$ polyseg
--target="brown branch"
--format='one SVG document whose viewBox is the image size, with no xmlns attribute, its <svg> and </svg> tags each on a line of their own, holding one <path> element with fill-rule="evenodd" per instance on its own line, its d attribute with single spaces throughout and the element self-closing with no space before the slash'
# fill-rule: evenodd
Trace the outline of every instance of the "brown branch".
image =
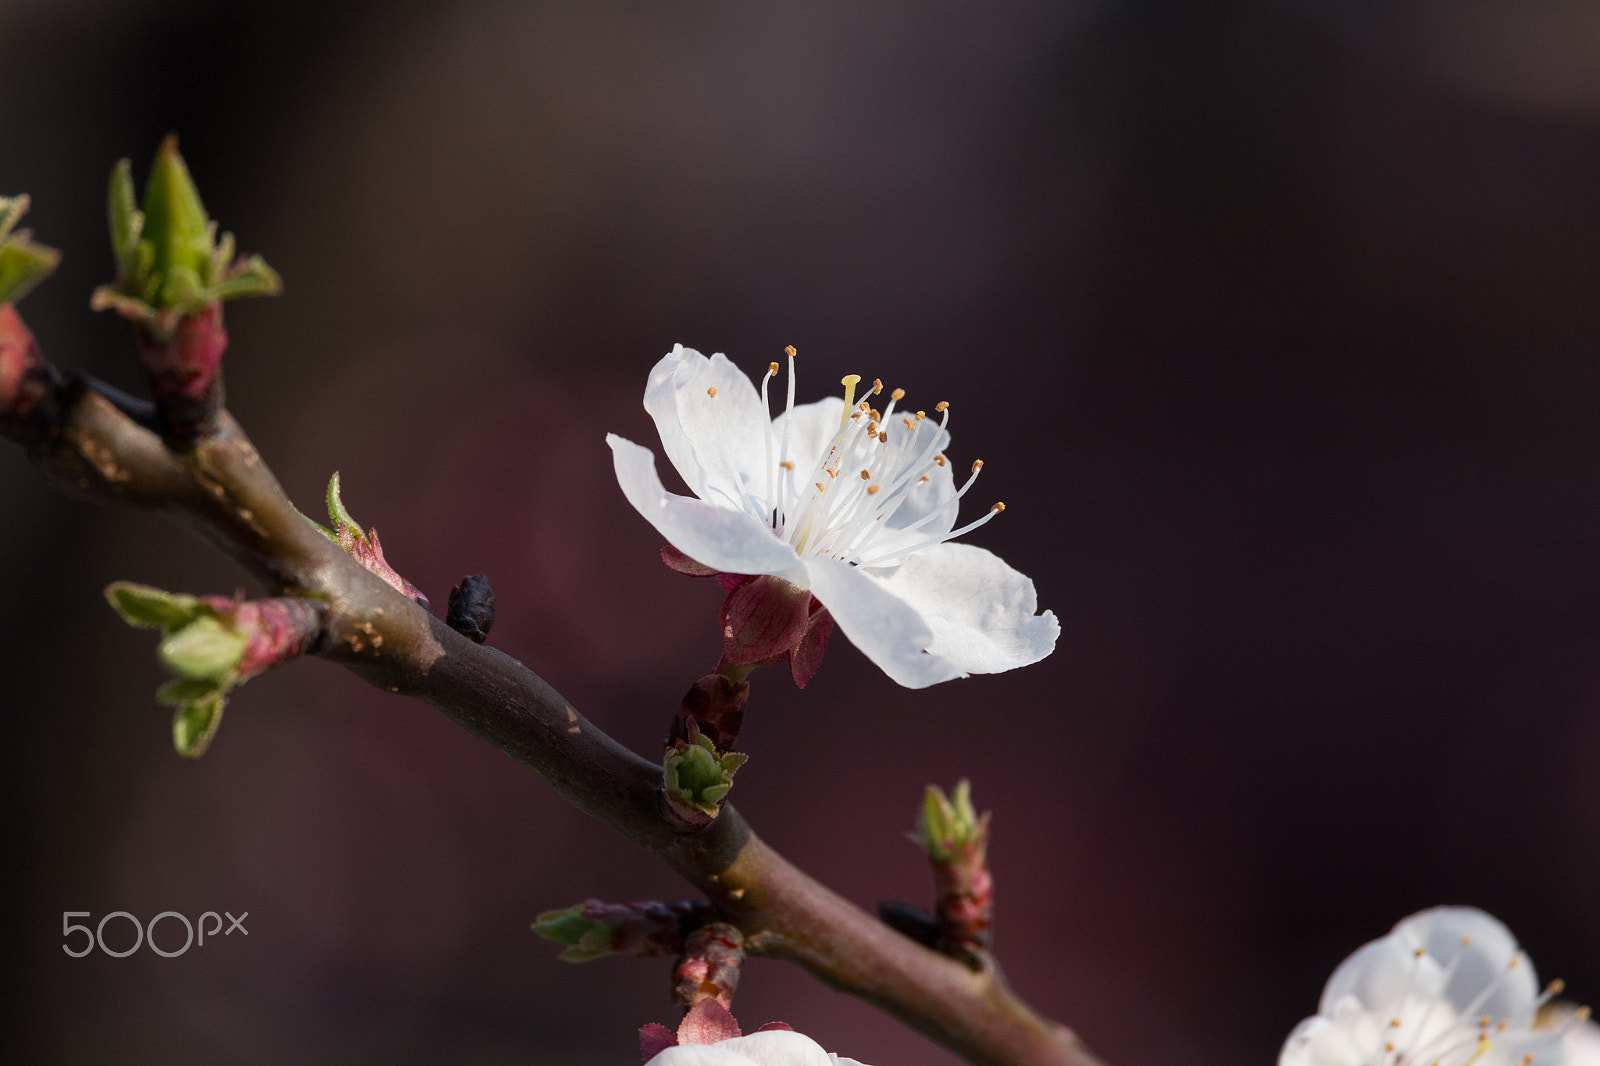
<svg viewBox="0 0 1600 1066">
<path fill-rule="evenodd" d="M 711 825 L 690 832 L 675 827 L 660 813 L 661 768 L 624 748 L 577 713 L 549 684 L 508 655 L 468 640 L 368 572 L 298 513 L 238 425 L 221 409 L 194 443 L 174 449 L 157 435 L 143 407 L 80 378 L 63 381 L 51 374 L 51 400 L 0 424 L 59 489 L 101 502 L 161 509 L 197 532 L 257 576 L 272 593 L 310 597 L 327 603 L 322 637 L 310 650 L 351 667 L 376 686 L 425 700 L 474 734 L 536 771 L 574 804 L 660 858 L 707 896 L 722 919 L 741 930 L 748 953 L 794 961 L 832 987 L 873 1003 L 982 1066 L 1099 1066 L 1097 1060 L 1069 1030 L 1038 1015 L 1012 994 L 990 959 L 973 969 L 898 933 L 803 873 L 762 842 L 730 805 Z"/>
</svg>

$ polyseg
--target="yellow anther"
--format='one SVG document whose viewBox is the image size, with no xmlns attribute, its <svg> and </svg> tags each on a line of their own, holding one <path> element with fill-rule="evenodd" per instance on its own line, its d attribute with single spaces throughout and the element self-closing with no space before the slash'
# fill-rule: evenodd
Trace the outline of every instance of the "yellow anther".
<svg viewBox="0 0 1600 1066">
<path fill-rule="evenodd" d="M 797 349 L 791 345 L 784 348 L 786 355 L 790 358 L 795 358 L 797 355 Z"/>
<path fill-rule="evenodd" d="M 794 461 L 784 460 L 779 463 L 783 469 L 793 471 L 795 468 Z"/>
<path fill-rule="evenodd" d="M 779 371 L 779 364 L 775 361 L 769 364 L 769 370 L 768 372 L 769 376 L 776 376 Z"/>
<path fill-rule="evenodd" d="M 928 475 L 924 475 L 919 478 L 918 483 L 927 483 L 930 479 Z"/>
<path fill-rule="evenodd" d="M 860 472 L 860 477 L 864 480 L 870 480 L 870 472 L 866 469 L 862 469 Z"/>
<path fill-rule="evenodd" d="M 882 487 L 879 485 L 869 485 L 866 490 L 869 496 L 875 495 L 880 492 Z"/>
<path fill-rule="evenodd" d="M 947 410 L 950 405 L 947 401 L 941 401 L 935 405 L 935 410 L 941 413 Z"/>
<path fill-rule="evenodd" d="M 1385 1042 L 1385 1048 L 1386 1052 L 1392 1053 L 1395 1049 L 1395 1045 L 1391 1042 Z"/>
<path fill-rule="evenodd" d="M 947 463 L 947 459 L 941 454 L 937 454 L 934 458 L 935 463 L 939 466 L 944 467 Z"/>
<path fill-rule="evenodd" d="M 818 491 L 825 491 L 825 486 L 820 482 L 814 484 Z"/>
<path fill-rule="evenodd" d="M 1417 947 L 1413 953 L 1414 957 L 1419 959 L 1426 954 L 1426 949 L 1422 947 Z"/>
<path fill-rule="evenodd" d="M 1508 964 L 1508 970 L 1517 968 L 1520 963 L 1520 956 L 1513 956 Z"/>
<path fill-rule="evenodd" d="M 1553 996 L 1558 995 L 1564 991 L 1565 987 L 1565 983 L 1563 979 L 1558 978 L 1551 981 L 1547 987 L 1548 992 Z"/>
<path fill-rule="evenodd" d="M 718 395 L 718 391 L 714 386 L 707 389 L 707 396 L 714 398 Z"/>
<path fill-rule="evenodd" d="M 984 465 L 983 460 L 974 460 L 971 469 L 971 473 L 976 473 L 982 469 Z"/>
<path fill-rule="evenodd" d="M 1394 1028 L 1398 1028 L 1401 1024 L 1401 1019 L 1395 1018 L 1390 1020 L 1389 1027 Z"/>
<path fill-rule="evenodd" d="M 882 392 L 884 387 L 881 379 L 874 379 L 873 385 L 870 394 L 877 394 Z"/>
<path fill-rule="evenodd" d="M 1461 937 L 1461 942 L 1462 946 L 1470 946 L 1474 939 L 1469 935 L 1465 935 Z"/>
<path fill-rule="evenodd" d="M 898 401 L 904 398 L 905 394 L 905 390 L 901 388 L 896 388 L 891 393 L 891 400 Z"/>
<path fill-rule="evenodd" d="M 995 513 L 1003 512 L 1006 508 L 1006 505 L 1002 502 L 997 502 L 992 506 L 991 511 Z"/>
</svg>

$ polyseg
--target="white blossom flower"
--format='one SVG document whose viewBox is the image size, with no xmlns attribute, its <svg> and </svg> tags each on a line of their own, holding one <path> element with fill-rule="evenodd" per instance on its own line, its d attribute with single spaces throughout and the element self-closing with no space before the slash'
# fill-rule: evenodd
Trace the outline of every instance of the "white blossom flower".
<svg viewBox="0 0 1600 1066">
<path fill-rule="evenodd" d="M 696 498 L 670 493 L 661 484 L 651 450 L 609 434 L 616 474 L 626 497 L 675 549 L 712 571 L 738 575 L 772 575 L 810 592 L 851 641 L 898 683 L 916 688 L 974 673 L 1000 672 L 1035 662 L 1052 652 L 1060 627 L 1050 611 L 1039 615 L 1033 582 L 985 549 L 948 542 L 991 519 L 1004 505 L 997 504 L 974 522 L 955 528 L 959 500 L 975 481 L 981 462 L 958 490 L 947 458 L 949 405 L 940 403 L 934 413 L 896 410 L 905 393 L 895 389 L 880 413 L 870 403 L 883 386 L 875 382 L 857 403 L 858 376 L 844 378 L 845 396 L 796 406 L 792 348 L 785 408 L 771 418 L 766 385 L 779 371 L 773 362 L 759 389 L 723 355 L 706 356 L 678 345 L 653 368 L 643 402 L 657 425 L 663 449 Z"/>
<path fill-rule="evenodd" d="M 759 1032 L 707 1044 L 688 1044 L 667 1048 L 649 1060 L 646 1066 L 865 1066 L 855 1060 L 828 1053 L 814 1041 L 796 1032 L 783 1030 Z"/>
<path fill-rule="evenodd" d="M 1561 989 L 1558 982 L 1540 994 L 1532 963 L 1503 925 L 1483 911 L 1467 907 L 1436 907 L 1403 919 L 1388 936 L 1364 945 L 1337 968 L 1324 989 L 1317 1015 L 1298 1024 L 1280 1053 L 1279 1066 L 1556 1066 L 1563 1062 L 1565 1029 L 1533 1029 L 1540 1007 Z"/>
<path fill-rule="evenodd" d="M 1600 1066 L 1600 1027 L 1588 1017 L 1588 1012 L 1580 1010 L 1567 1015 L 1564 1025 L 1566 1033 L 1565 1042 L 1565 1066 Z"/>
</svg>

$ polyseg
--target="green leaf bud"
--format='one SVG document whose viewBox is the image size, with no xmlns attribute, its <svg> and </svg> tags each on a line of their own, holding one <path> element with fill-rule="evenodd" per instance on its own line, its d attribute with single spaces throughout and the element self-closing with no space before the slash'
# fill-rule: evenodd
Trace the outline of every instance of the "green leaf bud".
<svg viewBox="0 0 1600 1066">
<path fill-rule="evenodd" d="M 664 775 L 663 793 L 671 810 L 691 822 L 703 824 L 715 818 L 730 790 L 735 773 L 748 759 L 747 755 L 735 752 L 719 753 L 710 738 L 700 733 L 696 724 L 690 719 L 688 739 L 676 741 L 665 753 L 663 764 Z"/>
<path fill-rule="evenodd" d="M 927 786 L 916 829 L 911 838 L 923 847 L 933 861 L 948 864 L 962 851 L 986 842 L 989 822 L 988 815 L 978 816 L 971 801 L 969 781 L 961 779 L 948 799 L 941 789 L 934 785 Z"/>
<path fill-rule="evenodd" d="M 222 680 L 235 674 L 248 644 L 248 637 L 214 616 L 205 614 L 169 634 L 158 647 L 158 659 L 178 677 L 200 680 Z"/>
<path fill-rule="evenodd" d="M 57 250 L 32 242 L 29 230 L 14 231 L 16 224 L 29 207 L 29 198 L 25 195 L 11 198 L 0 197 L 0 303 L 14 303 L 58 266 L 60 254 Z"/>
<path fill-rule="evenodd" d="M 175 281 L 186 273 L 198 290 L 202 278 L 209 274 L 215 233 L 179 149 L 176 135 L 167 135 L 156 154 L 145 191 L 141 240 L 152 248 L 151 271 L 163 279 L 163 287 L 157 295 L 161 306 L 171 306 L 181 301 L 173 293 Z M 116 242 L 116 223 L 113 219 L 113 241 Z"/>
</svg>

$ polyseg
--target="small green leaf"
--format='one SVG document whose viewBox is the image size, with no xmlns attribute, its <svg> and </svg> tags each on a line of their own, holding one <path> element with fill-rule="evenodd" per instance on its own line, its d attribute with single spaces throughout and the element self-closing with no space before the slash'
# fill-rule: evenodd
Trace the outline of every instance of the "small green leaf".
<svg viewBox="0 0 1600 1066">
<path fill-rule="evenodd" d="M 140 275 L 140 246 L 145 217 L 137 208 L 130 160 L 122 159 L 114 166 L 109 183 L 108 196 L 108 211 L 113 251 L 119 276 L 122 281 L 130 283 Z"/>
<path fill-rule="evenodd" d="M 59 251 L 35 243 L 28 239 L 27 231 L 11 236 L 0 248 L 0 303 L 15 303 L 57 267 L 61 257 Z"/>
<path fill-rule="evenodd" d="M 236 671 L 248 643 L 248 638 L 212 615 L 203 615 L 170 634 L 158 646 L 158 659 L 173 673 L 181 678 L 220 680 L 228 677 Z"/>
<path fill-rule="evenodd" d="M 225 704 L 222 694 L 218 691 L 211 696 L 182 704 L 175 712 L 172 725 L 174 745 L 180 755 L 190 758 L 198 758 L 203 754 L 217 731 Z"/>
<path fill-rule="evenodd" d="M 214 283 L 206 292 L 211 299 L 224 300 L 245 296 L 267 296 L 279 294 L 282 290 L 281 277 L 258 255 L 253 255 L 221 281 Z"/>
<path fill-rule="evenodd" d="M 166 272 L 159 296 L 159 304 L 164 307 L 180 307 L 197 306 L 205 302 L 206 293 L 200 275 L 187 265 L 175 264 Z"/>
<path fill-rule="evenodd" d="M 0 197 L 0 242 L 6 238 L 28 208 L 29 198 L 25 195 L 12 198 Z"/>
<path fill-rule="evenodd" d="M 159 627 L 169 630 L 180 628 L 195 620 L 203 610 L 194 596 L 172 593 L 156 588 L 131 582 L 116 582 L 106 587 L 105 594 L 109 603 L 128 624 L 137 627 Z"/>
<path fill-rule="evenodd" d="M 584 916 L 585 904 L 578 904 L 565 909 L 545 912 L 538 915 L 533 925 L 533 931 L 543 938 L 565 945 L 577 945 L 594 924 Z"/>
<path fill-rule="evenodd" d="M 342 503 L 341 494 L 340 475 L 336 470 L 331 477 L 326 492 L 326 504 L 333 529 L 337 540 L 342 533 L 360 539 L 363 535 L 359 525 Z"/>
<path fill-rule="evenodd" d="M 226 687 L 213 680 L 206 679 L 174 678 L 159 688 L 156 695 L 158 702 L 172 706 L 176 706 L 204 699 L 214 694 L 222 695 Z"/>
<path fill-rule="evenodd" d="M 30 201 L 26 195 L 0 199 L 0 303 L 15 303 L 45 277 L 57 267 L 61 257 L 59 251 L 33 242 L 28 230 L 13 231 L 16 224 L 27 211 Z"/>
</svg>

